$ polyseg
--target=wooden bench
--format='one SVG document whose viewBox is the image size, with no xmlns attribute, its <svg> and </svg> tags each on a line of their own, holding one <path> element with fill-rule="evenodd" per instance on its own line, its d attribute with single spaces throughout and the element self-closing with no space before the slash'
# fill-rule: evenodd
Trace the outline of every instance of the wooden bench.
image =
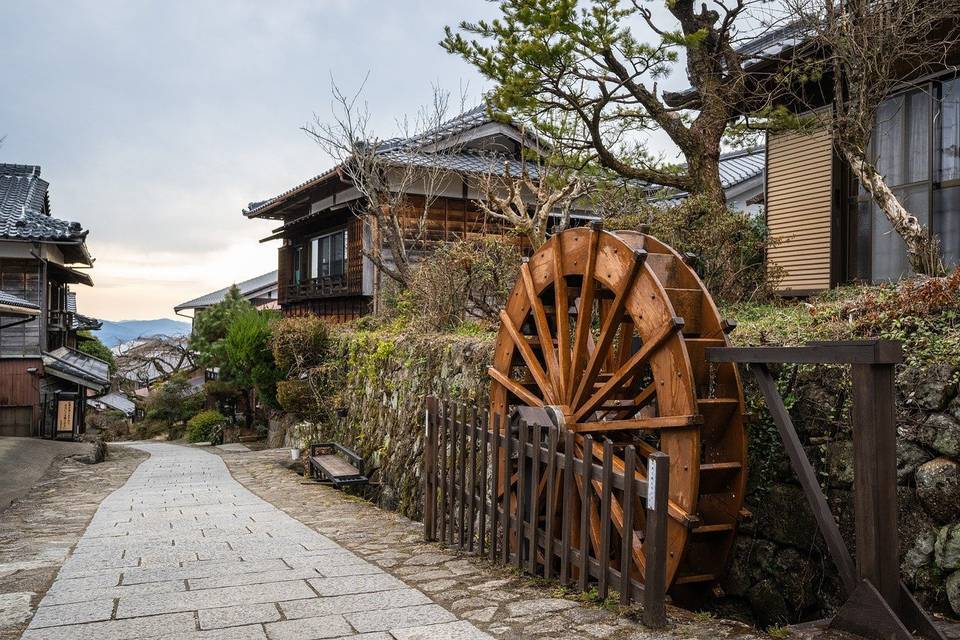
<svg viewBox="0 0 960 640">
<path fill-rule="evenodd" d="M 363 459 L 351 450 L 337 443 L 315 443 L 310 445 L 308 459 L 310 476 L 320 482 L 328 482 L 339 488 L 345 486 L 368 483 L 368 479 L 364 474 Z"/>
</svg>

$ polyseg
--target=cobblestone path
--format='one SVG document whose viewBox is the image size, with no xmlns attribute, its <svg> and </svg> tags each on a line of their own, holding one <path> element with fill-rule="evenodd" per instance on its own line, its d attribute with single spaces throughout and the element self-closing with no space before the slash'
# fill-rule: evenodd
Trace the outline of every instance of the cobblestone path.
<svg viewBox="0 0 960 640">
<path fill-rule="evenodd" d="M 743 624 L 699 615 L 669 606 L 670 628 L 662 631 L 649 630 L 637 621 L 637 610 L 595 606 L 564 597 L 555 582 L 532 579 L 473 556 L 423 542 L 423 525 L 328 487 L 305 480 L 289 469 L 289 449 L 235 452 L 219 451 L 234 477 L 250 490 L 293 517 L 431 597 L 436 602 L 490 635 L 507 640 L 647 640 L 735 638 L 741 640 L 770 638 Z"/>
<path fill-rule="evenodd" d="M 136 447 L 151 454 L 123 486 L 106 499 L 38 607 L 23 640 L 119 640 L 137 638 L 263 640 L 354 638 L 365 640 L 453 640 L 491 637 L 437 604 L 432 599 L 257 497 L 232 478 L 221 458 L 201 450 L 167 444 L 143 444 Z"/>
</svg>

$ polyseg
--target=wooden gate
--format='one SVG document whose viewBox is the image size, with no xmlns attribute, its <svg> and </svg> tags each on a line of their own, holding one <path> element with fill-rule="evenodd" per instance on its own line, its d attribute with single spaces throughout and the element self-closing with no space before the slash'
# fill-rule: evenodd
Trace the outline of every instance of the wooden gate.
<svg viewBox="0 0 960 640">
<path fill-rule="evenodd" d="M 638 457 L 632 445 L 626 448 L 623 469 L 614 466 L 611 442 L 604 440 L 602 464 L 590 463 L 564 452 L 574 452 L 574 431 L 561 429 L 532 411 L 516 414 L 508 426 L 468 405 L 431 397 L 427 399 L 425 448 L 423 457 L 425 539 L 480 556 L 584 591 L 595 585 L 600 598 L 608 598 L 611 589 L 618 590 L 620 603 L 643 602 L 643 620 L 649 627 L 665 626 L 666 560 L 666 530 L 668 511 L 669 457 L 659 451 L 648 456 L 646 474 L 637 468 Z M 632 523 L 626 536 L 611 516 L 612 495 L 615 490 L 622 496 L 623 523 Z M 643 538 L 644 556 L 636 564 L 634 540 Z M 508 477 L 518 488 L 517 493 L 502 490 Z M 588 433 L 582 445 L 588 450 L 595 444 Z M 612 548 L 619 550 L 614 556 L 597 553 Z M 588 517 L 591 511 L 600 514 L 599 521 Z M 574 508 L 582 509 L 581 518 L 574 518 Z M 584 487 L 600 487 L 599 491 L 583 491 Z M 585 493 L 592 499 L 578 500 Z"/>
</svg>

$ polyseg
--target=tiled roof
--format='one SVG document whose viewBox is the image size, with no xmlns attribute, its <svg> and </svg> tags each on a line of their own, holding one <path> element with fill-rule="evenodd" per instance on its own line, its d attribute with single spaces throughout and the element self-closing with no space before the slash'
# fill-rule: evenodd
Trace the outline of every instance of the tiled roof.
<svg viewBox="0 0 960 640">
<path fill-rule="evenodd" d="M 479 172 L 493 171 L 497 176 L 503 173 L 503 159 L 486 160 L 482 154 L 466 153 L 431 153 L 414 151 L 440 141 L 452 138 L 465 132 L 489 123 L 497 122 L 490 115 L 485 105 L 479 105 L 435 127 L 416 135 L 405 138 L 395 138 L 377 142 L 377 153 L 394 158 L 399 164 L 429 167 L 448 168 L 452 171 Z M 272 205 L 321 182 L 338 172 L 339 166 L 313 177 L 272 198 L 260 201 L 250 202 L 243 212 L 248 217 L 253 216 Z"/>
<path fill-rule="evenodd" d="M 89 388 L 99 390 L 110 386 L 109 367 L 107 362 L 68 347 L 61 347 L 51 352 L 45 352 L 43 356 L 44 370 L 52 375 L 75 382 Z"/>
<path fill-rule="evenodd" d="M 40 178 L 40 167 L 30 165 L 0 164 L 0 238 L 31 240 L 81 240 L 87 235 L 79 223 L 61 220 L 50 216 L 47 205 L 47 190 L 50 184 Z"/>
<path fill-rule="evenodd" d="M 721 155 L 719 166 L 721 184 L 725 190 L 729 190 L 763 174 L 765 170 L 765 147 L 755 147 L 731 152 Z M 654 199 L 658 204 L 675 205 L 687 197 L 688 192 L 677 192 L 664 195 L 658 195 Z"/>
<path fill-rule="evenodd" d="M 128 416 L 133 416 L 136 409 L 136 404 L 125 395 L 119 392 L 112 392 L 102 396 L 91 400 L 88 402 L 98 409 L 111 409 L 121 411 Z"/>
<path fill-rule="evenodd" d="M 46 200 L 49 183 L 40 178 L 41 167 L 32 165 L 6 164 L 0 163 L 0 214 L 19 213 L 25 210 L 33 212 L 46 213 Z"/>
<path fill-rule="evenodd" d="M 23 299 L 19 297 L 0 290 L 0 305 L 5 305 L 5 306 L 21 308 L 28 310 L 39 310 L 39 306 L 36 304 Z"/>
<path fill-rule="evenodd" d="M 277 287 L 278 272 L 275 270 L 236 284 L 241 295 L 249 299 L 255 299 L 271 289 Z M 190 309 L 207 308 L 222 301 L 231 287 L 229 286 L 180 304 L 175 307 L 175 311 Z"/>
</svg>

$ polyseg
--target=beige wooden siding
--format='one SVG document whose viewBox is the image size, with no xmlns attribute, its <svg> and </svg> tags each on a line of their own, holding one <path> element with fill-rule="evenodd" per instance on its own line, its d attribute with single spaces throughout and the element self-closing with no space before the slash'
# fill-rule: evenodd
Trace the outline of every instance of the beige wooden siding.
<svg viewBox="0 0 960 640">
<path fill-rule="evenodd" d="M 830 284 L 831 246 L 831 226 L 832 148 L 829 133 L 823 132 L 804 136 L 798 133 L 772 134 L 768 137 L 766 202 L 769 231 L 775 246 L 769 252 L 768 264 L 780 274 L 779 291 L 785 293 L 828 289 Z"/>
</svg>

